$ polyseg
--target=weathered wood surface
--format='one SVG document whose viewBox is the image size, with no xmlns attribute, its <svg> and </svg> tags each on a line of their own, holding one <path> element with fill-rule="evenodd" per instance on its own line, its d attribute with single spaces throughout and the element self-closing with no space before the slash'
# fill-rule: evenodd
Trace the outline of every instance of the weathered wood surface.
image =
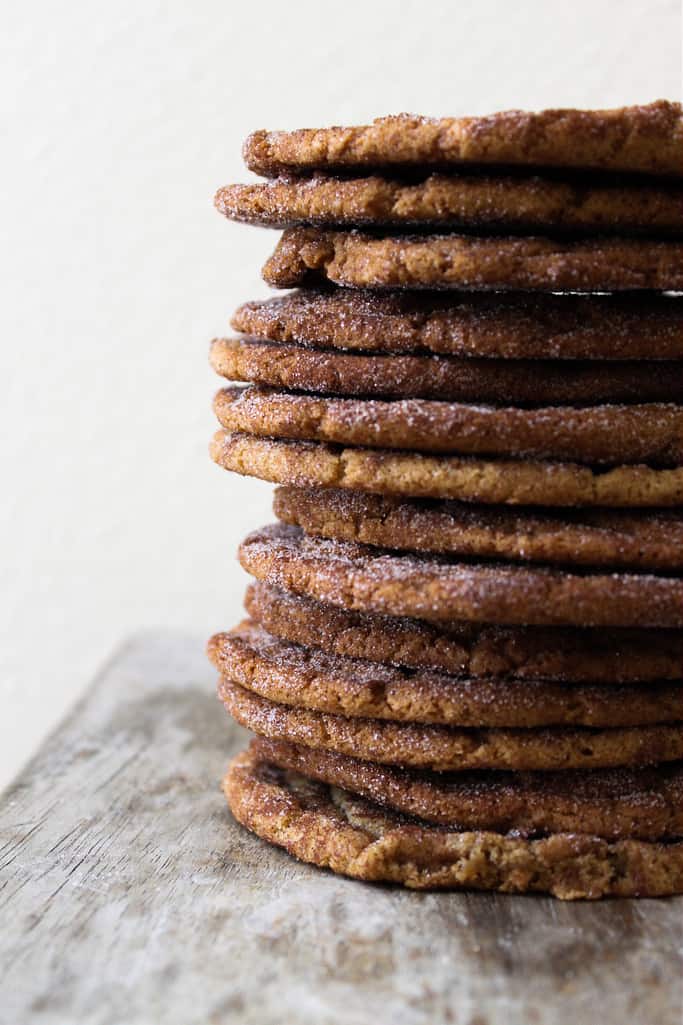
<svg viewBox="0 0 683 1025">
<path fill-rule="evenodd" d="M 563 904 L 549 899 L 478 894 L 417 894 L 340 879 L 298 863 L 246 833 L 230 819 L 217 783 L 228 756 L 243 742 L 244 733 L 229 722 L 213 696 L 213 677 L 198 640 L 157 635 L 132 641 L 110 663 L 80 707 L 45 746 L 3 800 L 0 812 L 0 1022 L 4 1025 L 136 1025 L 210 1023 L 384 1025 L 538 1025 L 542 1023 L 680 1025 L 683 1000 L 681 965 L 683 902 L 676 900 Z"/>
</svg>

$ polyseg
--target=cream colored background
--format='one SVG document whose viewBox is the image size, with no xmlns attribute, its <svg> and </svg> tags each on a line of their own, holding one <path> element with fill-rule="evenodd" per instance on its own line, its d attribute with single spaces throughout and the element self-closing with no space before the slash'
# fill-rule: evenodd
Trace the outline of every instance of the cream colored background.
<svg viewBox="0 0 683 1025">
<path fill-rule="evenodd" d="M 276 234 L 230 225 L 213 212 L 211 198 L 217 185 L 244 177 L 239 146 L 250 129 L 359 121 L 389 112 L 478 113 L 509 107 L 618 105 L 680 94 L 680 12 L 677 0 L 546 0 L 439 2 L 246 2 L 117 0 L 116 4 L 67 0 L 6 5 L 0 36 L 0 102 L 3 111 L 2 268 L 1 328 L 2 598 L 0 782 L 6 781 L 66 710 L 115 645 L 132 632 L 155 626 L 190 629 L 203 636 L 236 620 L 245 580 L 233 557 L 240 536 L 269 519 L 269 487 L 229 476 L 209 463 L 205 447 L 213 427 L 208 405 L 216 383 L 205 366 L 208 340 L 226 329 L 228 315 L 239 301 L 266 294 L 258 272 Z"/>
</svg>

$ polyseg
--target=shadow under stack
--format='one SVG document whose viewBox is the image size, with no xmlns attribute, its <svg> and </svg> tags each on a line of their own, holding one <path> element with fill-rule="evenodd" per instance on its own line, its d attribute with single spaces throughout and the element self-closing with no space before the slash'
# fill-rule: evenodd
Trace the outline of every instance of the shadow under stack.
<svg viewBox="0 0 683 1025">
<path fill-rule="evenodd" d="M 229 767 L 223 786 L 233 815 L 249 829 L 301 859 L 351 876 L 414 887 L 548 892 L 565 899 L 683 893 L 683 300 L 672 293 L 683 291 L 683 130 L 680 104 L 661 102 L 611 111 L 508 112 L 487 117 L 432 120 L 402 115 L 356 127 L 253 134 L 245 145 L 246 164 L 266 181 L 222 188 L 215 204 L 229 219 L 286 229 L 262 273 L 271 286 L 296 290 L 239 308 L 231 323 L 240 336 L 213 341 L 211 365 L 234 385 L 218 392 L 212 457 L 223 468 L 274 482 L 277 523 L 251 533 L 240 546 L 240 563 L 255 578 L 246 595 L 247 620 L 208 644 L 229 713 L 257 736 Z"/>
</svg>

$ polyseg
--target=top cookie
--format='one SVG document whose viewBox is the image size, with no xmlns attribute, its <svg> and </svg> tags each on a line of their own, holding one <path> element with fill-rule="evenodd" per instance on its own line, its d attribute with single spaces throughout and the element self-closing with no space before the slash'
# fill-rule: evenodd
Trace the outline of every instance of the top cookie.
<svg viewBox="0 0 683 1025">
<path fill-rule="evenodd" d="M 332 171 L 392 167 L 456 168 L 463 166 L 496 166 L 553 167 L 588 170 L 634 172 L 681 177 L 683 173 L 683 115 L 680 103 L 659 100 L 648 105 L 602 110 L 553 109 L 535 113 L 512 110 L 487 116 L 431 119 L 407 114 L 381 118 L 369 125 L 269 132 L 260 130 L 248 137 L 243 151 L 246 164 L 252 171 L 269 177 L 288 172 Z"/>
</svg>

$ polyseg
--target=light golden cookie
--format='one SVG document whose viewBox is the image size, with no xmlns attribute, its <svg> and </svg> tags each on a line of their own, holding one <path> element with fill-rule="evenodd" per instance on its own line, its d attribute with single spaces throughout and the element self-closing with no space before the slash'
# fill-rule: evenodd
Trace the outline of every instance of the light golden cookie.
<svg viewBox="0 0 683 1025">
<path fill-rule="evenodd" d="M 478 236 L 460 234 L 375 236 L 370 234 L 310 228 L 286 228 L 275 250 L 262 269 L 263 280 L 274 287 L 289 288 L 308 283 L 330 282 L 344 287 L 382 289 L 464 289 L 581 292 L 645 290 L 683 291 L 683 242 L 605 236 L 565 241 L 548 237 Z"/>
<path fill-rule="evenodd" d="M 506 625 L 608 627 L 646 627 L 683 628 L 683 579 L 673 576 L 607 573 L 594 571 L 576 572 L 499 563 L 470 563 L 417 554 L 399 554 L 383 549 L 348 542 L 309 537 L 297 528 L 275 524 L 250 533 L 242 543 L 238 553 L 243 568 L 258 579 L 274 586 L 353 611 L 410 617 L 440 624 L 463 620 Z"/>
<path fill-rule="evenodd" d="M 468 727 L 530 728 L 561 725 L 600 727 L 642 726 L 659 723 L 683 722 L 683 683 L 631 684 L 569 684 L 546 681 L 459 678 L 424 670 L 403 669 L 370 661 L 328 654 L 317 648 L 306 648 L 274 637 L 248 619 L 230 632 L 212 636 L 207 649 L 210 659 L 223 677 L 272 702 L 345 716 Z"/>
<path fill-rule="evenodd" d="M 555 680 L 571 683 L 649 683 L 668 680 L 683 683 L 683 632 L 671 630 L 581 629 L 506 627 L 457 622 L 442 627 L 413 619 L 349 611 L 257 582 L 248 587 L 244 601 L 248 614 L 272 634 L 294 643 L 320 648 L 329 653 L 417 669 L 431 669 L 458 677 Z"/>
<path fill-rule="evenodd" d="M 393 167 L 422 169 L 426 167 L 462 169 L 462 165 L 544 167 L 641 172 L 681 177 L 683 162 L 683 117 L 680 103 L 660 100 L 650 104 L 602 110 L 552 109 L 536 112 L 510 110 L 485 116 L 430 118 L 409 114 L 378 118 L 370 125 L 277 131 L 258 131 L 249 136 L 244 147 L 244 157 L 249 169 L 266 176 L 290 172 L 353 170 Z"/>
<path fill-rule="evenodd" d="M 562 899 L 597 898 L 605 896 L 652 897 L 683 892 L 683 843 L 652 843 L 631 840 L 612 842 L 577 834 L 556 834 L 535 840 L 492 832 L 456 832 L 389 812 L 347 792 L 311 781 L 261 760 L 255 752 L 247 750 L 233 759 L 224 781 L 224 791 L 232 813 L 241 824 L 270 843 L 284 848 L 297 858 L 358 879 L 398 883 L 413 889 L 472 889 L 514 892 L 546 891 Z"/>
<path fill-rule="evenodd" d="M 450 499 L 488 504 L 563 506 L 662 507 L 683 505 L 683 468 L 665 469 L 626 465 L 607 470 L 600 470 L 575 463 L 446 456 L 376 449 L 342 447 L 320 443 L 279 440 L 219 430 L 210 443 L 211 456 L 217 464 L 231 471 L 276 483 L 305 487 L 346 488 L 356 491 L 419 498 Z"/>
<path fill-rule="evenodd" d="M 475 506 L 459 503 L 401 499 L 336 489 L 279 487 L 275 493 L 273 510 L 280 521 L 302 528 L 306 534 L 402 550 L 536 562 L 646 569 L 673 572 L 683 570 L 683 514 L 675 511 L 569 510 L 561 514 L 507 507 Z"/>
<path fill-rule="evenodd" d="M 378 176 L 351 178 L 316 176 L 309 178 L 282 178 L 266 183 L 229 185 L 218 190 L 214 202 L 220 213 L 233 220 L 279 228 L 301 225 L 366 227 L 454 229 L 461 228 L 490 231 L 617 233 L 646 232 L 652 234 L 683 232 L 683 189 L 679 183 L 667 182 L 629 184 L 551 177 L 479 176 L 432 174 L 413 182 Z"/>
</svg>

